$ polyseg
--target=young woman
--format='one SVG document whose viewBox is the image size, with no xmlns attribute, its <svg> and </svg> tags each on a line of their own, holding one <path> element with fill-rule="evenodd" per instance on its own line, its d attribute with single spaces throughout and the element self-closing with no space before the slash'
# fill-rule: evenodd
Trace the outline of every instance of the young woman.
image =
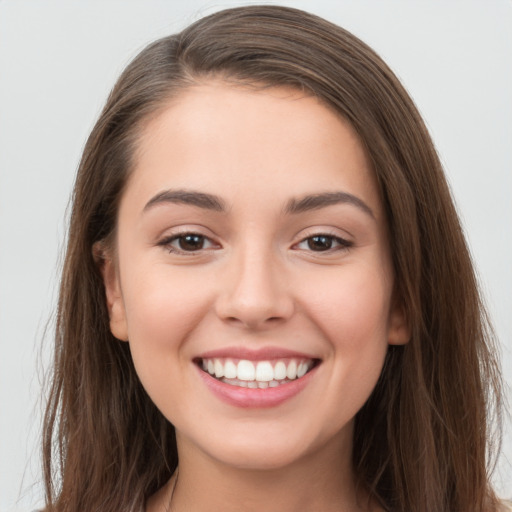
<svg viewBox="0 0 512 512">
<path fill-rule="evenodd" d="M 495 511 L 501 508 L 491 488 L 486 463 L 492 439 L 492 413 L 500 408 L 500 383 L 490 331 L 480 299 L 469 255 L 438 157 L 419 114 L 395 76 L 372 50 L 346 31 L 312 15 L 291 8 L 254 6 L 221 11 L 147 47 L 123 72 L 86 144 L 77 179 L 59 304 L 54 381 L 46 416 L 44 448 L 48 511 L 308 511 Z"/>
</svg>

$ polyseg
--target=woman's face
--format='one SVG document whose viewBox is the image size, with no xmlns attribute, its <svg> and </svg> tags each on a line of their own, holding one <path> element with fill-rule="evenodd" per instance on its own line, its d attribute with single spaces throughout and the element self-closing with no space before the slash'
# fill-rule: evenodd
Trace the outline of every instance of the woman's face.
<svg viewBox="0 0 512 512">
<path fill-rule="evenodd" d="M 191 453 L 237 467 L 275 469 L 316 453 L 330 453 L 343 447 L 350 453 L 353 420 L 377 382 L 389 344 L 406 343 L 409 334 L 400 310 L 392 305 L 393 276 L 384 214 L 376 182 L 362 146 L 351 127 L 317 100 L 291 89 L 273 88 L 261 92 L 214 82 L 187 89 L 145 127 L 136 156 L 136 165 L 125 190 L 119 210 L 116 256 L 103 266 L 113 335 L 129 342 L 137 372 L 151 399 L 176 428 L 180 457 Z"/>
</svg>

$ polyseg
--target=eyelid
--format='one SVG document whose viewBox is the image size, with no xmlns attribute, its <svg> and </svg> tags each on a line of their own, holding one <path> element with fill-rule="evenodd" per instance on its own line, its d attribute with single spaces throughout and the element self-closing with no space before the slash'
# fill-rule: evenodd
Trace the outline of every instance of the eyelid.
<svg viewBox="0 0 512 512">
<path fill-rule="evenodd" d="M 348 238 L 340 235 L 339 232 L 336 232 L 332 229 L 325 229 L 320 228 L 316 229 L 312 229 L 301 236 L 300 240 L 292 245 L 292 249 L 304 250 L 318 255 L 325 254 L 329 254 L 335 252 L 347 250 L 354 246 L 354 242 Z M 337 246 L 321 251 L 315 251 L 308 248 L 300 249 L 298 246 L 315 237 L 324 237 L 329 238 L 336 242 Z"/>
<path fill-rule="evenodd" d="M 161 247 L 165 248 L 168 252 L 180 255 L 193 256 L 198 256 L 216 250 L 221 249 L 222 245 L 216 241 L 210 230 L 201 226 L 193 225 L 187 226 L 180 226 L 167 231 L 167 233 L 159 238 L 155 245 Z M 339 231 L 332 228 L 323 229 L 320 227 L 303 230 L 299 240 L 292 245 L 291 249 L 313 253 L 317 255 L 328 254 L 349 250 L 355 243 L 345 236 L 340 235 Z M 200 237 L 207 242 L 208 246 L 200 248 L 196 250 L 183 250 L 170 244 L 188 235 L 194 235 Z M 322 250 L 316 251 L 310 248 L 300 248 L 300 245 L 315 237 L 324 237 L 332 239 L 335 246 Z M 208 234 L 204 233 L 208 230 Z"/>
<path fill-rule="evenodd" d="M 214 240 L 212 236 L 204 233 L 204 230 L 197 226 L 185 226 L 176 228 L 175 230 L 160 237 L 156 244 L 157 246 L 162 247 L 172 254 L 191 256 L 198 256 L 209 252 L 213 249 L 214 250 L 221 248 L 221 245 Z M 195 251 L 190 251 L 182 250 L 176 247 L 171 246 L 172 243 L 188 235 L 193 235 L 198 236 L 209 242 L 209 247 L 199 249 Z"/>
</svg>

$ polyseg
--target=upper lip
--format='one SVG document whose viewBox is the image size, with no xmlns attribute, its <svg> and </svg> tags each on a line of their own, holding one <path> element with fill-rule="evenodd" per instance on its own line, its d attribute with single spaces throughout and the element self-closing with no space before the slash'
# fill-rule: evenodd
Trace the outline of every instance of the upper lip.
<svg viewBox="0 0 512 512">
<path fill-rule="evenodd" d="M 292 358 L 303 359 L 319 359 L 318 357 L 302 352 L 295 351 L 280 347 L 267 346 L 256 349 L 240 346 L 228 347 L 204 352 L 195 357 L 201 359 L 228 358 L 241 359 L 255 361 Z"/>
</svg>

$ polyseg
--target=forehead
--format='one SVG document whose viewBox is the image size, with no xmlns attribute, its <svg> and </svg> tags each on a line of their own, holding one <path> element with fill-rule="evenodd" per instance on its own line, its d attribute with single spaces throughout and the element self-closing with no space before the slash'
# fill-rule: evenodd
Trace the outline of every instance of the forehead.
<svg viewBox="0 0 512 512">
<path fill-rule="evenodd" d="M 349 124 L 333 111 L 314 97 L 292 88 L 277 87 L 257 89 L 217 82 L 212 82 L 190 87 L 168 102 L 158 115 L 148 122 L 142 132 L 135 157 L 135 167 L 128 186 L 148 196 L 166 188 L 186 188 L 205 189 L 220 196 L 242 194 L 248 189 L 254 194 L 278 196 L 295 195 L 341 188 L 364 195 L 376 211 L 380 211 L 380 201 L 375 177 L 358 136 Z"/>
</svg>

